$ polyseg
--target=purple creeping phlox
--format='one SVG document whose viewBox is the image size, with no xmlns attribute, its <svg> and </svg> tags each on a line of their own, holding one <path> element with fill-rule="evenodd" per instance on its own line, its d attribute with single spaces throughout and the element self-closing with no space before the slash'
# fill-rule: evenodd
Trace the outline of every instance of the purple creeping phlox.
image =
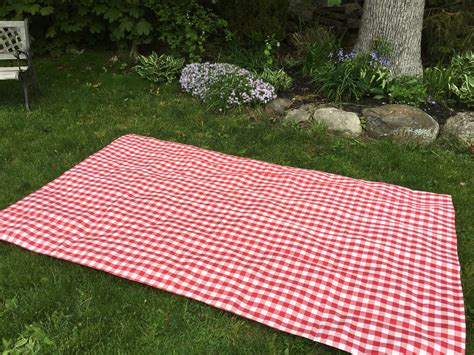
<svg viewBox="0 0 474 355">
<path fill-rule="evenodd" d="M 262 80 L 255 77 L 250 71 L 228 63 L 192 63 L 185 66 L 182 72 L 179 80 L 181 87 L 184 91 L 205 101 L 207 99 L 212 86 L 219 82 L 227 83 L 232 86 L 231 90 L 226 90 L 222 91 L 221 98 L 226 99 L 228 106 L 239 106 L 244 104 L 261 103 L 266 103 L 275 98 L 276 96 L 274 87 L 270 84 Z M 230 76 L 236 80 L 229 80 Z M 227 98 L 222 96 L 227 95 Z"/>
</svg>

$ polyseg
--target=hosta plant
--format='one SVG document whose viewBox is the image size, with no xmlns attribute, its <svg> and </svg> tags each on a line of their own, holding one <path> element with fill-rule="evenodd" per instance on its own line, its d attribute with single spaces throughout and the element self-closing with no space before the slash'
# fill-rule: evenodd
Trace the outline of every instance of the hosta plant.
<svg viewBox="0 0 474 355">
<path fill-rule="evenodd" d="M 470 51 L 463 54 L 454 56 L 449 68 L 451 72 L 451 78 L 448 86 L 451 93 L 455 95 L 457 99 L 471 107 L 474 107 L 474 52 Z"/>
<path fill-rule="evenodd" d="M 278 92 L 287 90 L 291 88 L 293 84 L 293 79 L 282 69 L 273 69 L 266 67 L 262 73 L 258 74 L 258 77 L 266 82 L 271 83 L 277 92 Z"/>
<path fill-rule="evenodd" d="M 154 52 L 148 56 L 138 56 L 139 64 L 134 67 L 134 69 L 138 75 L 146 79 L 156 83 L 172 83 L 179 74 L 184 64 L 184 58 L 176 58 L 172 56 L 163 54 L 159 56 Z"/>
</svg>

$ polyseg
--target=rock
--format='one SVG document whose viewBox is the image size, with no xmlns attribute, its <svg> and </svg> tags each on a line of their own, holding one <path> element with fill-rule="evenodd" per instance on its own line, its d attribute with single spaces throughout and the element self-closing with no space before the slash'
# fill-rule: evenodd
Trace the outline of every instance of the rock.
<svg viewBox="0 0 474 355">
<path fill-rule="evenodd" d="M 455 139 L 469 147 L 474 146 L 474 112 L 472 111 L 470 112 L 461 112 L 452 117 L 448 119 L 446 123 L 443 127 L 441 131 L 442 136 L 448 139 Z"/>
<path fill-rule="evenodd" d="M 265 107 L 265 111 L 270 114 L 276 114 L 280 115 L 284 114 L 287 108 L 291 105 L 292 101 L 288 99 L 284 98 L 278 98 L 269 102 Z"/>
<path fill-rule="evenodd" d="M 314 112 L 312 117 L 315 122 L 323 124 L 327 127 L 329 131 L 334 133 L 341 134 L 349 136 L 358 136 L 362 133 L 362 129 L 361 125 L 360 120 L 357 114 L 352 112 L 347 112 L 339 109 L 333 108 L 320 108 Z"/>
<path fill-rule="evenodd" d="M 391 104 L 377 107 L 364 109 L 362 113 L 366 120 L 366 128 L 368 135 L 377 138 L 389 137 L 404 143 L 429 143 L 435 140 L 439 131 L 439 124 L 429 115 L 418 108 L 406 105 Z"/>
<path fill-rule="evenodd" d="M 311 120 L 313 112 L 315 111 L 316 107 L 315 105 L 311 104 L 305 104 L 307 105 L 303 105 L 298 108 L 294 109 L 288 111 L 284 119 L 283 120 L 284 123 L 301 124 L 306 123 Z"/>
</svg>

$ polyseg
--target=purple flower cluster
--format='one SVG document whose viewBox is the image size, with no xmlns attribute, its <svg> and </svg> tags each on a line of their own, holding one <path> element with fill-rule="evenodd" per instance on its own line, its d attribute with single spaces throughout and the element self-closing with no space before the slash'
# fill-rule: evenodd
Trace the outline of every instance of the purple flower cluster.
<svg viewBox="0 0 474 355">
<path fill-rule="evenodd" d="M 375 51 L 373 50 L 370 54 L 370 59 L 369 63 L 373 66 L 378 66 L 389 67 L 391 64 L 390 60 L 386 57 L 384 55 L 380 55 Z"/>
<path fill-rule="evenodd" d="M 374 67 L 380 66 L 385 67 L 389 67 L 391 64 L 390 60 L 386 56 L 380 55 L 374 50 L 369 54 L 369 64 Z M 342 48 L 336 53 L 331 52 L 329 55 L 329 58 L 334 59 L 341 63 L 345 61 L 353 61 L 356 57 L 356 53 L 353 49 L 349 52 L 345 52 Z"/>
<path fill-rule="evenodd" d="M 217 87 L 219 92 L 218 99 L 225 101 L 228 106 L 239 106 L 243 104 L 258 103 L 266 103 L 276 97 L 275 90 L 273 86 L 254 76 L 250 71 L 228 63 L 193 63 L 185 66 L 179 80 L 182 90 L 205 101 L 209 101 L 211 96 L 214 100 Z"/>
<path fill-rule="evenodd" d="M 342 48 L 335 54 L 334 53 L 330 53 L 329 57 L 331 58 L 335 58 L 340 62 L 347 60 L 351 61 L 355 59 L 356 55 L 356 54 L 353 50 L 347 53 L 346 54 Z"/>
</svg>

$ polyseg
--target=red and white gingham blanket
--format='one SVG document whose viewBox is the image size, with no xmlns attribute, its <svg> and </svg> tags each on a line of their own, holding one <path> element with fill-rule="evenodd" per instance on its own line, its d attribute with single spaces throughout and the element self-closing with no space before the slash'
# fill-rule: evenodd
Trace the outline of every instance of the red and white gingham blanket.
<svg viewBox="0 0 474 355">
<path fill-rule="evenodd" d="M 311 339 L 355 354 L 378 353 L 465 353 L 465 323 L 453 208 L 450 196 L 412 190 L 383 183 L 363 181 L 321 172 L 276 165 L 214 152 L 191 146 L 126 134 L 39 190 L 0 212 L 0 239 L 35 252 L 70 261 L 191 298 L 283 331 Z"/>
</svg>

